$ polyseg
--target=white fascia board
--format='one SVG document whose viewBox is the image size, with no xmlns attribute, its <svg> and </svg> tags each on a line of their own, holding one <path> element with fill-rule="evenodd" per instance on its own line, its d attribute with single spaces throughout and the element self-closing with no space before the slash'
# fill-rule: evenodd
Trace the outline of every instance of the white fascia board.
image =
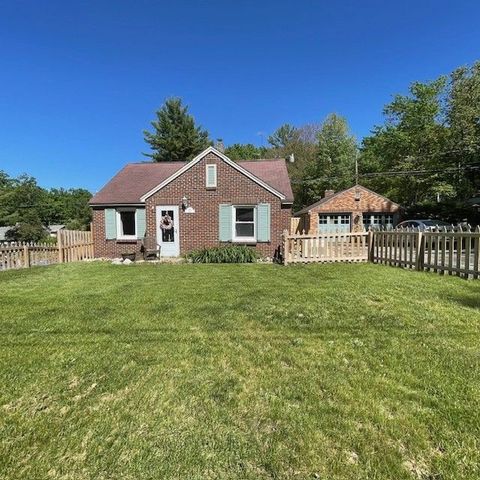
<svg viewBox="0 0 480 480">
<path fill-rule="evenodd" d="M 208 147 L 183 167 L 169 177 L 161 183 L 143 195 L 140 199 L 143 202 L 152 195 L 157 192 L 165 186 L 188 170 L 203 159 L 207 154 L 211 153 L 215 154 L 228 164 L 258 184 L 278 197 L 282 200 L 285 200 L 285 196 L 233 161 L 221 152 L 212 147 Z"/>
</svg>

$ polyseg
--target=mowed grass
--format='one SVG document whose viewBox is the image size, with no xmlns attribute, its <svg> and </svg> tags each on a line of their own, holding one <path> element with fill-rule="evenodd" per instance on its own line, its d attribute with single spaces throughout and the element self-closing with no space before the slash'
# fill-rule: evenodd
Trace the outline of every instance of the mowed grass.
<svg viewBox="0 0 480 480">
<path fill-rule="evenodd" d="M 151 265 L 115 266 L 101 262 L 38 268 L 0 273 L 0 478 L 13 479 L 443 479 L 480 478 L 480 326 L 480 282 L 374 265 L 318 265 L 291 267 L 268 265 Z"/>
</svg>

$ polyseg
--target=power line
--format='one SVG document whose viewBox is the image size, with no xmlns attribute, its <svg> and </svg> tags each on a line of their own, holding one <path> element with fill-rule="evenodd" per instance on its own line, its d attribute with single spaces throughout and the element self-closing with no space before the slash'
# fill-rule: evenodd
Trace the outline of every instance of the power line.
<svg viewBox="0 0 480 480">
<path fill-rule="evenodd" d="M 380 172 L 357 173 L 353 174 L 340 176 L 318 177 L 310 178 L 299 180 L 292 180 L 291 183 L 296 184 L 303 184 L 314 183 L 320 181 L 340 180 L 348 178 L 350 179 L 357 178 L 372 178 L 386 176 L 420 176 L 438 173 L 442 173 L 446 174 L 451 173 L 456 173 L 463 171 L 480 170 L 480 163 L 466 165 L 441 169 L 428 169 L 406 170 L 395 170 Z"/>
</svg>

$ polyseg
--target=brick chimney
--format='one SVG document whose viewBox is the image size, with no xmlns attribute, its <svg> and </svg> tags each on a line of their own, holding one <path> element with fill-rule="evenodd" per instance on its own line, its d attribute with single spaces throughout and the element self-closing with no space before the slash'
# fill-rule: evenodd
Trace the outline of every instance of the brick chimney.
<svg viewBox="0 0 480 480">
<path fill-rule="evenodd" d="M 225 148 L 224 145 L 223 139 L 217 139 L 217 140 L 214 145 L 214 148 L 219 151 L 219 152 L 224 153 Z"/>
<path fill-rule="evenodd" d="M 333 190 L 326 190 L 324 194 L 324 198 L 328 198 L 334 195 L 335 193 L 335 191 Z"/>
</svg>

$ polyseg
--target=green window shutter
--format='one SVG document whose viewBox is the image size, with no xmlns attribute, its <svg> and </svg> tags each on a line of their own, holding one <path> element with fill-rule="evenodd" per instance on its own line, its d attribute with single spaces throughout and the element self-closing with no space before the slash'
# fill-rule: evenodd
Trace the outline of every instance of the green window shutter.
<svg viewBox="0 0 480 480">
<path fill-rule="evenodd" d="M 232 206 L 229 204 L 219 204 L 219 240 L 223 242 L 231 241 L 232 237 Z"/>
<path fill-rule="evenodd" d="M 140 239 L 144 237 L 146 232 L 146 225 L 145 210 L 144 208 L 140 208 L 136 210 L 136 224 L 137 238 L 141 238 Z"/>
<path fill-rule="evenodd" d="M 257 242 L 270 242 L 271 219 L 270 208 L 270 203 L 262 203 L 257 206 Z"/>
<path fill-rule="evenodd" d="M 108 208 L 104 210 L 105 222 L 105 231 L 106 239 L 115 239 L 117 235 L 116 217 L 116 213 L 115 209 Z"/>
</svg>

